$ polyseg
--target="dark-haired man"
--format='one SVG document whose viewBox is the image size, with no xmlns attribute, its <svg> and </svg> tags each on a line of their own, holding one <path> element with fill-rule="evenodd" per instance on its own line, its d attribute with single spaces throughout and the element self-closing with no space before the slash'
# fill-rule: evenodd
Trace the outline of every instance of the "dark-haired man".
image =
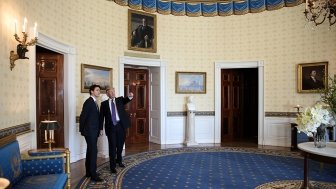
<svg viewBox="0 0 336 189">
<path fill-rule="evenodd" d="M 312 90 L 323 89 L 324 87 L 324 85 L 322 81 L 321 81 L 317 78 L 317 74 L 316 70 L 311 70 L 311 71 L 308 78 L 304 79 L 302 85 L 302 89 L 305 90 Z"/>
<path fill-rule="evenodd" d="M 85 164 L 86 170 L 86 177 L 91 177 L 91 180 L 98 182 L 101 182 L 102 180 L 97 174 L 96 170 L 97 166 L 96 162 L 97 160 L 97 140 L 100 133 L 103 128 L 99 125 L 99 108 L 96 102 L 97 99 L 100 95 L 100 85 L 92 85 L 89 89 L 90 97 L 84 102 L 81 114 L 80 115 L 80 121 L 79 125 L 81 134 L 84 136 L 87 144 L 87 148 Z"/>
</svg>

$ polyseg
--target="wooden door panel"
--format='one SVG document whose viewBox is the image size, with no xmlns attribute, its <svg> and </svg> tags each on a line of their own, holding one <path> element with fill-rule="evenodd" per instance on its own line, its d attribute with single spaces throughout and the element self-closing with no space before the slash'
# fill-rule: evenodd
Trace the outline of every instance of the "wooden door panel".
<svg viewBox="0 0 336 189">
<path fill-rule="evenodd" d="M 54 147 L 64 147 L 64 101 L 63 96 L 64 92 L 63 73 L 63 56 L 57 53 L 47 52 L 41 52 L 37 50 L 36 82 L 36 104 L 37 136 L 37 148 L 46 148 L 49 146 L 44 143 L 44 130 L 39 130 L 39 123 L 44 120 L 55 120 L 59 122 L 60 128 L 54 132 L 54 136 L 56 143 L 51 146 Z"/>
<path fill-rule="evenodd" d="M 146 110 L 146 85 L 140 85 L 136 86 L 136 94 L 139 95 L 136 99 L 137 99 L 136 104 L 136 110 L 140 110 L 138 113 L 141 113 L 141 110 Z M 144 111 L 143 113 L 145 113 Z"/>
<path fill-rule="evenodd" d="M 129 92 L 134 92 L 134 98 L 131 103 L 129 103 L 128 107 L 129 109 L 127 110 L 130 115 L 131 122 L 131 126 L 127 133 L 126 144 L 141 143 L 148 142 L 149 138 L 149 108 L 148 103 L 149 99 L 148 94 L 148 83 L 149 85 L 148 78 L 148 70 L 142 69 L 134 69 L 127 68 L 125 71 L 124 84 L 125 84 L 124 88 L 128 90 L 128 92 L 125 91 L 125 95 Z"/>
<path fill-rule="evenodd" d="M 56 113 L 56 81 L 53 77 L 53 79 L 47 79 L 41 78 L 39 81 L 39 88 L 40 88 L 38 96 L 40 96 L 40 99 L 39 108 L 41 112 L 41 117 L 45 117 L 45 119 L 49 118 L 47 117 L 49 113 L 53 117 L 57 116 L 55 115 Z"/>
<path fill-rule="evenodd" d="M 243 117 L 241 117 L 241 111 L 242 103 L 241 105 L 242 91 L 242 75 L 236 70 L 233 69 L 229 70 L 222 70 L 221 75 L 221 102 L 222 100 L 221 107 L 221 124 L 222 122 L 221 128 L 222 132 L 221 139 L 223 141 L 231 141 L 238 135 L 239 129 L 242 122 Z"/>
<path fill-rule="evenodd" d="M 136 130 L 135 128 L 136 133 L 135 137 L 140 139 L 146 136 L 144 136 L 146 133 L 146 119 L 142 118 L 137 118 L 136 121 L 136 126 L 135 124 Z"/>
</svg>

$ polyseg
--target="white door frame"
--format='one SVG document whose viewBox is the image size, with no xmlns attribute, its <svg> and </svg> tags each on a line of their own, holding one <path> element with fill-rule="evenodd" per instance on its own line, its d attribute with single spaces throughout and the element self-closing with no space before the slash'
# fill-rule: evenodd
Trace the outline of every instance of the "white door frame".
<svg viewBox="0 0 336 189">
<path fill-rule="evenodd" d="M 62 43 L 53 39 L 48 36 L 38 32 L 38 38 L 37 45 L 42 47 L 64 55 L 64 125 L 61 127 L 64 127 L 64 145 L 69 148 L 74 156 L 75 149 L 74 142 L 77 140 L 73 137 L 76 136 L 76 92 L 75 88 L 76 74 L 74 74 L 74 70 L 76 70 L 76 49 L 73 47 Z M 30 120 L 32 120 L 32 125 L 36 127 L 40 124 L 36 122 L 36 56 L 36 47 L 33 52 L 35 58 L 32 58 L 30 66 L 30 81 L 32 81 L 30 84 L 30 99 L 31 104 L 30 105 L 31 110 L 30 116 Z M 36 132 L 33 140 L 35 140 L 35 149 L 36 147 Z"/>
<path fill-rule="evenodd" d="M 264 61 L 216 61 L 215 64 L 215 128 L 214 132 L 215 136 L 215 143 L 221 143 L 221 69 L 225 69 L 246 68 L 258 68 L 258 144 L 263 146 L 264 142 L 264 105 Z"/>
<path fill-rule="evenodd" d="M 161 144 L 165 144 L 166 142 L 166 117 L 167 113 L 166 108 L 166 65 L 165 61 L 158 59 L 136 58 L 123 56 L 125 57 L 119 57 L 119 74 L 118 72 L 119 78 L 119 94 L 124 94 L 124 69 L 125 65 L 143 66 L 150 67 L 159 67 L 160 69 L 160 100 L 161 98 L 160 105 L 160 129 L 160 141 L 156 141 Z"/>
</svg>

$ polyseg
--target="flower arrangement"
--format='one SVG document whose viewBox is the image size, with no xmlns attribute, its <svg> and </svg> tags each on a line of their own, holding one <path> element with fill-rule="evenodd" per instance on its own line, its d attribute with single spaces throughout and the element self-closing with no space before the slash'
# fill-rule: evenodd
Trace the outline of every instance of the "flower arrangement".
<svg viewBox="0 0 336 189">
<path fill-rule="evenodd" d="M 329 84 L 325 90 L 324 88 L 321 92 L 321 98 L 322 102 L 326 103 L 330 108 L 333 112 L 335 115 L 336 113 L 336 76 L 333 80 L 330 76 L 329 79 Z"/>
<path fill-rule="evenodd" d="M 331 111 L 330 107 L 324 105 L 320 103 L 318 103 L 311 107 L 307 107 L 304 112 L 300 113 L 297 118 L 297 125 L 298 132 L 303 132 L 308 135 L 306 136 L 313 137 L 313 134 L 317 132 L 317 128 L 321 126 L 321 125 L 330 126 L 335 126 L 335 116 L 333 112 L 334 111 Z"/>
</svg>

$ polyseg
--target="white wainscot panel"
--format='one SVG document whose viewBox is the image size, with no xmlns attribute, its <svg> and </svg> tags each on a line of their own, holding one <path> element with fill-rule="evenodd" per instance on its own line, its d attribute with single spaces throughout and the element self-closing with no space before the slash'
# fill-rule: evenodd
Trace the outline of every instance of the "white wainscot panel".
<svg viewBox="0 0 336 189">
<path fill-rule="evenodd" d="M 291 127 L 290 123 L 294 122 L 296 118 L 280 117 L 267 117 L 265 118 L 264 133 L 264 145 L 278 146 L 289 147 L 291 146 Z"/>
<path fill-rule="evenodd" d="M 97 145 L 98 147 L 98 157 L 107 158 L 109 157 L 109 153 L 108 140 L 104 129 L 103 134 L 103 135 L 98 137 Z"/>
<path fill-rule="evenodd" d="M 196 116 L 195 119 L 195 141 L 198 143 L 214 143 L 214 116 Z M 168 117 L 167 120 L 166 139 L 167 137 L 166 144 L 179 144 L 184 143 L 185 139 L 186 125 L 186 117 Z"/>
<path fill-rule="evenodd" d="M 185 137 L 185 133 L 186 117 L 167 117 L 166 131 L 166 144 L 179 144 L 184 142 Z"/>
<path fill-rule="evenodd" d="M 160 144 L 160 128 L 158 127 L 160 124 L 160 120 L 155 118 L 150 118 L 150 127 L 151 125 L 150 132 L 150 142 L 154 142 L 155 143 Z"/>
<path fill-rule="evenodd" d="M 214 133 L 214 116 L 196 116 L 195 119 L 195 139 L 197 143 L 214 143 L 215 136 Z"/>
<path fill-rule="evenodd" d="M 76 132 L 74 137 L 70 137 L 70 140 L 73 140 L 74 148 L 73 150 L 70 150 L 70 154 L 71 160 L 70 158 L 71 163 L 85 158 L 86 156 L 86 146 L 87 148 L 86 142 L 84 136 L 83 137 L 79 131 L 79 123 L 76 123 Z"/>
<path fill-rule="evenodd" d="M 33 149 L 33 144 L 32 146 L 33 141 L 32 137 L 34 136 L 33 133 L 34 132 L 30 132 L 22 135 L 17 136 L 17 140 L 19 144 L 20 152 L 25 152 L 31 149 Z"/>
</svg>

